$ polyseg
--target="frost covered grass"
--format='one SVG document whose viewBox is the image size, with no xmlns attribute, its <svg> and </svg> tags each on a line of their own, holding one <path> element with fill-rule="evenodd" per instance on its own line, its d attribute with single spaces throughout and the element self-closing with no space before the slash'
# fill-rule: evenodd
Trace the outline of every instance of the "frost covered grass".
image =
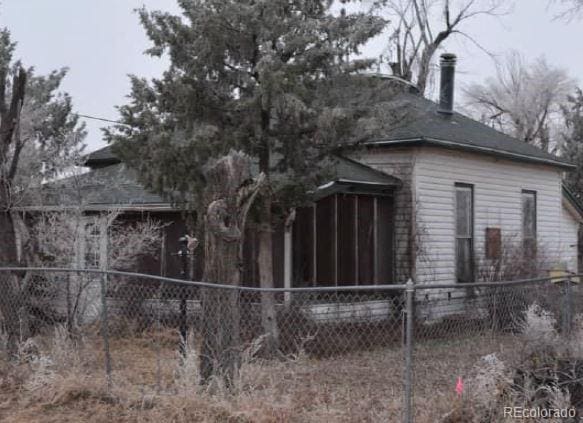
<svg viewBox="0 0 583 423">
<path fill-rule="evenodd" d="M 99 337 L 94 335 L 72 343 L 58 331 L 47 339 L 36 340 L 38 362 L 23 360 L 18 364 L 0 363 L 0 420 L 8 422 L 51 422 L 74 421 L 103 422 L 276 422 L 359 422 L 400 421 L 402 416 L 403 380 L 403 352 L 399 345 L 324 359 L 314 359 L 302 354 L 275 361 L 263 361 L 256 353 L 260 348 L 260 341 L 250 345 L 243 355 L 243 362 L 236 392 L 230 393 L 217 389 L 213 392 L 202 388 L 196 383 L 198 364 L 196 341 L 191 335 L 187 341 L 186 359 L 178 354 L 178 334 L 168 330 L 139 336 L 112 339 L 111 346 L 113 362 L 113 390 L 107 393 L 104 374 L 102 346 Z M 455 384 L 458 374 L 466 375 L 482 354 L 493 346 L 493 340 L 484 336 L 426 343 L 416 347 L 415 396 L 416 422 L 434 422 L 436 415 L 446 414 L 455 398 Z M 497 339 L 495 345 L 508 344 L 510 340 Z M 61 366 L 61 362 L 70 362 L 70 366 Z"/>
</svg>

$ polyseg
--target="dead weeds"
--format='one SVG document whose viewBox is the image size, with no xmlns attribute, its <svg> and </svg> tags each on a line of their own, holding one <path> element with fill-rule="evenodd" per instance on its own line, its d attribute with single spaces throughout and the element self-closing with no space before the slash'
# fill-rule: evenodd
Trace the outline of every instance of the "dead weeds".
<svg viewBox="0 0 583 423">
<path fill-rule="evenodd" d="M 195 384 L 181 385 L 176 382 L 179 359 L 177 354 L 178 336 L 173 332 L 168 332 L 113 339 L 111 345 L 113 364 L 113 389 L 108 393 L 105 382 L 102 346 L 99 338 L 86 339 L 78 345 L 74 365 L 68 368 L 59 367 L 55 377 L 38 389 L 27 389 L 27 381 L 35 375 L 31 363 L 15 365 L 0 361 L 0 421 L 17 423 L 54 422 L 234 422 L 238 423 L 257 422 L 398 422 L 402 417 L 403 381 L 403 351 L 399 346 L 352 353 L 342 356 L 323 359 L 302 358 L 279 361 L 247 360 L 242 367 L 238 393 L 234 394 L 211 394 Z M 457 376 L 465 374 L 479 357 L 490 352 L 494 346 L 498 352 L 502 344 L 492 345 L 490 340 L 475 337 L 446 342 L 431 341 L 418 347 L 415 354 L 415 405 L 417 422 L 434 422 L 436 417 L 447 412 L 455 398 L 455 383 Z"/>
</svg>

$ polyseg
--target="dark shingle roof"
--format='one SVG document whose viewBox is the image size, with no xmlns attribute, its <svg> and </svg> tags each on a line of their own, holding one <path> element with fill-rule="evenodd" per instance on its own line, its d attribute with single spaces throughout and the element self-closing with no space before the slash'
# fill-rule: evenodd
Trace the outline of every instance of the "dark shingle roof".
<svg viewBox="0 0 583 423">
<path fill-rule="evenodd" d="M 104 166 L 122 162 L 113 152 L 111 144 L 105 147 L 88 154 L 85 158 L 85 165 L 91 167 Z"/>
<path fill-rule="evenodd" d="M 135 171 L 126 167 L 122 162 L 109 165 L 99 166 L 86 173 L 63 179 L 44 185 L 40 193 L 35 193 L 22 204 L 25 208 L 77 207 L 81 205 L 86 208 L 96 210 L 116 207 L 152 209 L 170 207 L 171 203 L 160 196 L 147 191 L 138 181 Z M 333 162 L 328 170 L 332 181 L 343 184 L 370 185 L 375 185 L 375 189 L 385 189 L 400 186 L 400 180 L 347 158 L 337 157 Z"/>
<path fill-rule="evenodd" d="M 400 145 L 423 144 L 468 150 L 505 157 L 510 159 L 543 163 L 569 168 L 575 167 L 566 160 L 546 152 L 537 147 L 509 136 L 486 125 L 458 113 L 454 113 L 450 115 L 437 112 L 438 105 L 434 102 L 412 93 L 402 93 L 397 100 L 407 111 L 405 121 L 400 123 L 377 139 L 365 142 L 368 145 Z"/>
<path fill-rule="evenodd" d="M 170 202 L 158 195 L 147 191 L 137 180 L 136 173 L 121 163 L 97 168 L 86 173 L 66 178 L 44 185 L 40 191 L 31 194 L 30 198 L 26 199 L 21 206 L 28 208 L 75 207 L 82 206 L 88 209 L 106 209 L 112 207 L 133 208 L 166 208 L 170 207 Z"/>
</svg>

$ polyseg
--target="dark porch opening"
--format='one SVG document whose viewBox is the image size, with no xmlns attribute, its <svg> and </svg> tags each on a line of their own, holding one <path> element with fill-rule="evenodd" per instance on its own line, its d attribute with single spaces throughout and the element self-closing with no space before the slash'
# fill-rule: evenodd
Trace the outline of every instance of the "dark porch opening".
<svg viewBox="0 0 583 423">
<path fill-rule="evenodd" d="M 317 200 L 313 206 L 300 209 L 297 214 L 293 229 L 293 286 L 341 286 L 387 284 L 393 283 L 394 258 L 393 253 L 394 204 L 392 195 L 337 193 Z"/>
</svg>

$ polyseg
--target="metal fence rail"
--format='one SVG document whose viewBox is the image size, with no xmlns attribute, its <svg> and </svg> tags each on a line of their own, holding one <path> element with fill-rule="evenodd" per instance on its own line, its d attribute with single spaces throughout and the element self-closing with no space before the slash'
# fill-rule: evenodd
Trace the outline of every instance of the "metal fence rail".
<svg viewBox="0 0 583 423">
<path fill-rule="evenodd" d="M 526 309 L 535 303 L 556 315 L 560 333 L 569 336 L 575 317 L 582 312 L 579 288 L 570 282 L 554 283 L 550 278 L 470 284 L 415 285 L 412 281 L 396 285 L 276 289 L 225 286 L 206 282 L 194 282 L 128 272 L 84 269 L 0 267 L 0 319 L 5 360 L 38 360 L 43 356 L 51 356 L 52 372 L 60 369 L 54 339 L 71 350 L 63 356 L 88 375 L 102 377 L 108 390 L 173 395 L 187 388 L 245 393 L 258 401 L 287 393 L 303 421 L 336 420 L 353 415 L 348 421 L 435 421 L 435 415 L 445 414 L 455 395 L 455 384 L 481 356 L 494 353 L 503 354 L 516 343 L 515 334 Z M 273 304 L 277 323 L 269 322 L 265 304 Z"/>
</svg>

